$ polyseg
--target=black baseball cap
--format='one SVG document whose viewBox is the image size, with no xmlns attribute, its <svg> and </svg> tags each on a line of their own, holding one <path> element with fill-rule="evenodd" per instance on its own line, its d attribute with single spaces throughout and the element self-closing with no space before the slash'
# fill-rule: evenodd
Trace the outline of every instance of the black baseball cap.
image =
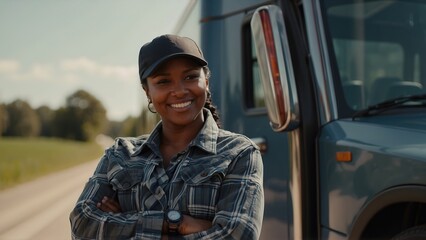
<svg viewBox="0 0 426 240">
<path fill-rule="evenodd" d="M 139 53 L 139 73 L 141 81 L 143 81 L 153 73 L 161 64 L 170 59 L 176 57 L 186 57 L 190 58 L 194 60 L 202 66 L 206 66 L 208 63 L 204 58 L 202 52 L 196 43 L 191 39 L 187 37 L 183 37 L 175 35 L 168 34 L 157 37 L 150 42 L 142 46 Z"/>
</svg>

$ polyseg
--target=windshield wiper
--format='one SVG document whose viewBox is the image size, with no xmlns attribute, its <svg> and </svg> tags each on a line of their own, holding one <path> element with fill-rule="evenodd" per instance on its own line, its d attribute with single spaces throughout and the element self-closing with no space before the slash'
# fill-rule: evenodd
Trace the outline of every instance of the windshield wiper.
<svg viewBox="0 0 426 240">
<path fill-rule="evenodd" d="M 413 95 L 404 97 L 400 97 L 389 100 L 370 106 L 366 109 L 356 112 L 353 117 L 354 118 L 365 116 L 370 116 L 378 114 L 387 110 L 388 110 L 399 107 L 404 105 L 404 103 L 411 102 L 423 102 L 426 98 L 426 94 L 423 94 L 419 95 Z M 423 103 L 422 106 L 426 106 L 426 103 Z M 411 106 L 413 105 L 408 105 Z"/>
</svg>

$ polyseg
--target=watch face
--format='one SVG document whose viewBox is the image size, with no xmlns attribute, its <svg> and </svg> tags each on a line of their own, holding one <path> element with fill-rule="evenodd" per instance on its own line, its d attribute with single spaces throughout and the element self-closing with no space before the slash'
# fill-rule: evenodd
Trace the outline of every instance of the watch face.
<svg viewBox="0 0 426 240">
<path fill-rule="evenodd" d="M 176 221 L 180 219 L 181 218 L 181 214 L 178 211 L 172 210 L 167 213 L 168 218 L 172 221 Z"/>
</svg>

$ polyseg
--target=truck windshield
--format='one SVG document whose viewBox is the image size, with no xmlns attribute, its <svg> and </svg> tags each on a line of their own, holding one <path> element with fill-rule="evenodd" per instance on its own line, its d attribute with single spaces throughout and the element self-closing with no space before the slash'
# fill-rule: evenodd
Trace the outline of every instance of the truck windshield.
<svg viewBox="0 0 426 240">
<path fill-rule="evenodd" d="M 361 0 L 323 0 L 324 19 L 329 39 L 329 45 L 331 60 L 334 64 L 336 76 L 335 87 L 339 111 L 345 115 L 349 115 L 377 104 L 401 97 L 426 94 L 426 1 L 390 0 L 373 1 Z"/>
</svg>

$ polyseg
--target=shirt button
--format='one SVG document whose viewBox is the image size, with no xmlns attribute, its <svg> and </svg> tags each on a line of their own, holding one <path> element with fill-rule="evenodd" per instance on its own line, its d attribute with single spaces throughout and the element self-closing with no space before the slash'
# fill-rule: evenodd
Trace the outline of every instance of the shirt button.
<svg viewBox="0 0 426 240">
<path fill-rule="evenodd" d="M 201 175 L 203 177 L 205 177 L 209 174 L 206 172 L 202 172 Z"/>
<path fill-rule="evenodd" d="M 160 188 L 157 188 L 156 193 L 156 195 L 160 195 L 162 192 Z"/>
<path fill-rule="evenodd" d="M 122 186 L 124 187 L 122 188 L 129 188 L 130 187 L 130 183 L 128 182 L 124 182 Z"/>
</svg>

